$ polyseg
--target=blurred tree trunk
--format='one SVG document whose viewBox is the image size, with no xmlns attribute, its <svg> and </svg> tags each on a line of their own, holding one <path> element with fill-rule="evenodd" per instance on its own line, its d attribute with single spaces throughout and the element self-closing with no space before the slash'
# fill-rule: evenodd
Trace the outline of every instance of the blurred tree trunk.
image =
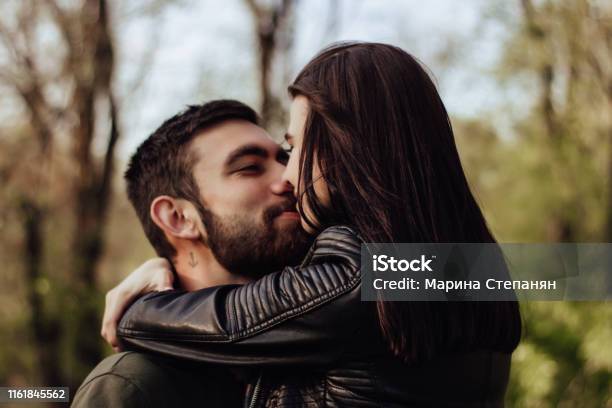
<svg viewBox="0 0 612 408">
<path fill-rule="evenodd" d="M 566 191 L 554 195 L 561 203 L 550 215 L 551 222 L 548 239 L 555 241 L 575 241 L 581 238 L 580 232 L 588 215 L 607 220 L 597 234 L 588 236 L 587 240 L 598 240 L 604 237 L 609 241 L 612 236 L 612 108 L 611 92 L 612 30 L 609 7 L 588 0 L 546 1 L 521 0 L 523 30 L 519 35 L 522 41 L 512 45 L 522 47 L 515 57 L 521 53 L 514 74 L 527 71 L 535 77 L 539 86 L 536 112 L 526 120 L 533 122 L 534 136 L 544 132 L 545 151 L 541 155 L 554 179 L 550 181 Z M 585 384 L 580 381 L 594 374 L 588 366 L 582 337 L 563 323 L 551 321 L 543 325 L 541 317 L 550 316 L 550 311 L 540 316 L 532 316 L 525 324 L 525 340 L 555 361 L 556 367 L 546 398 L 550 406 L 558 406 L 575 390 Z M 583 209 L 588 200 L 604 206 L 590 204 L 597 214 L 589 214 Z M 602 182 L 606 177 L 609 184 L 604 188 Z"/>
<path fill-rule="evenodd" d="M 551 166 L 555 167 L 559 163 L 563 134 L 559 125 L 560 119 L 556 113 L 553 101 L 553 84 L 555 77 L 554 61 L 552 57 L 544 57 L 537 68 L 540 87 L 540 96 L 538 106 L 544 127 L 545 135 L 550 149 L 552 162 Z M 531 0 L 520 0 L 528 36 L 533 43 L 543 50 L 548 46 L 548 40 L 549 33 L 541 20 L 540 11 L 536 10 Z M 575 240 L 575 236 L 572 221 L 560 213 L 553 213 L 550 218 L 548 232 L 548 240 L 555 242 L 571 242 Z"/>
<path fill-rule="evenodd" d="M 606 226 L 604 237 L 605 241 L 612 242 L 612 67 L 610 63 L 612 59 L 612 25 L 604 23 L 603 18 L 594 18 L 590 18 L 595 36 L 600 45 L 599 49 L 600 53 L 590 53 L 586 58 L 596 77 L 601 84 L 606 97 L 607 109 L 609 113 L 607 120 L 606 127 L 604 131 L 608 142 L 608 159 L 607 178 L 608 182 Z"/>
<path fill-rule="evenodd" d="M 42 278 L 43 244 L 43 233 L 42 228 L 44 224 L 43 210 L 34 200 L 23 196 L 21 204 L 21 217 L 23 224 L 25 243 L 23 256 L 26 268 L 26 288 L 28 300 L 31 308 L 31 327 L 33 335 L 38 344 L 45 344 L 45 347 L 37 347 L 35 351 L 41 371 L 44 384 L 51 386 L 63 386 L 58 353 L 59 327 L 54 319 L 49 317 L 49 313 L 45 310 L 44 299 L 40 293 L 39 283 Z"/>
<path fill-rule="evenodd" d="M 245 0 L 253 16 L 255 25 L 258 44 L 258 63 L 260 98 L 260 112 L 262 119 L 262 126 L 268 127 L 282 120 L 277 119 L 282 110 L 280 99 L 274 91 L 273 80 L 273 59 L 281 53 L 286 57 L 291 47 L 292 29 L 287 23 L 295 4 L 296 0 L 280 0 L 271 5 L 264 5 L 255 0 Z M 285 41 L 285 46 L 279 47 L 279 42 Z"/>
<path fill-rule="evenodd" d="M 560 204 L 551 210 L 548 238 L 553 241 L 574 241 L 580 238 L 582 219 L 585 215 L 584 194 L 590 194 L 580 177 L 604 177 L 608 182 L 605 188 L 604 221 L 599 238 L 612 242 L 612 65 L 612 27 L 610 23 L 610 7 L 587 0 L 573 0 L 564 2 L 521 0 L 524 42 L 515 44 L 524 47 L 523 66 L 515 66 L 516 71 L 532 71 L 539 84 L 539 96 L 534 120 L 541 125 L 547 152 L 544 158 L 556 185 L 561 185 L 565 192 L 559 194 Z M 606 146 L 605 170 L 601 167 L 603 150 L 601 146 Z M 580 174 L 588 167 L 589 171 Z"/>
<path fill-rule="evenodd" d="M 37 350 L 42 385 L 67 385 L 75 389 L 87 370 L 91 369 L 102 357 L 102 344 L 99 334 L 99 305 L 102 299 L 95 280 L 96 267 L 104 249 L 104 235 L 106 216 L 110 201 L 116 143 L 119 137 L 116 101 L 111 85 L 114 66 L 114 54 L 107 0 L 83 0 L 69 8 L 53 0 L 25 0 L 17 5 L 18 24 L 12 26 L 4 21 L 0 23 L 0 36 L 11 58 L 11 65 L 0 67 L 1 79 L 15 89 L 28 111 L 32 133 L 37 136 L 39 151 L 37 167 L 33 168 L 37 182 L 33 189 L 24 189 L 20 212 L 26 242 L 23 258 L 27 280 L 26 284 L 31 312 L 31 324 Z M 65 224 L 73 226 L 69 255 L 71 267 L 65 283 L 67 299 L 60 293 L 53 293 L 60 305 L 53 315 L 50 311 L 43 291 L 37 290 L 43 271 L 44 243 L 54 240 L 54 231 L 45 237 L 46 205 L 63 207 L 67 204 L 75 207 L 70 213 L 74 218 Z M 71 149 L 74 170 L 65 181 L 72 191 L 71 200 L 53 196 L 53 186 L 49 176 L 54 139 L 64 134 Z M 62 43 L 58 45 L 57 60 L 48 61 L 39 55 L 40 34 L 35 32 L 38 26 L 49 23 L 49 19 L 60 34 Z M 74 362 L 78 362 L 82 369 L 66 370 L 66 362 L 60 359 L 60 344 L 63 340 L 75 344 Z M 59 86 L 69 102 L 60 106 L 48 97 L 47 87 L 57 90 Z M 94 152 L 93 142 L 96 137 L 105 137 L 105 147 L 102 157 Z M 48 67 L 55 64 L 62 68 L 54 75 Z M 69 333 L 76 333 L 77 339 L 65 340 Z"/>
<path fill-rule="evenodd" d="M 117 112 L 111 87 L 114 64 L 114 54 L 111 38 L 107 4 L 105 0 L 87 0 L 83 6 L 81 18 L 87 57 L 86 61 L 79 61 L 78 64 L 85 64 L 90 67 L 91 73 L 80 73 L 78 65 L 72 68 L 80 74 L 75 76 L 76 84 L 73 95 L 71 110 L 78 113 L 79 121 L 73 133 L 73 153 L 77 166 L 77 173 L 73 183 L 76 212 L 76 221 L 74 225 L 73 240 L 74 257 L 71 277 L 80 299 L 77 303 L 77 311 L 79 331 L 83 337 L 76 345 L 76 356 L 80 362 L 88 366 L 94 366 L 103 356 L 99 337 L 100 319 L 97 301 L 91 301 L 99 295 L 95 279 L 96 267 L 103 253 L 105 223 L 110 197 L 110 187 L 113 171 L 115 147 L 119 135 L 117 125 Z M 96 124 L 96 103 L 100 100 L 104 100 L 109 110 L 110 130 L 107 140 L 104 159 L 101 163 L 94 157 L 92 146 Z M 70 44 L 76 39 L 67 39 Z"/>
<path fill-rule="evenodd" d="M 601 85 L 605 96 L 606 108 L 608 113 L 603 132 L 608 146 L 607 175 L 607 194 L 605 204 L 605 220 L 606 224 L 603 236 L 603 240 L 612 244 L 612 67 L 610 63 L 612 60 L 612 25 L 606 24 L 603 18 L 589 14 L 588 17 L 594 32 L 594 40 L 599 44 L 598 51 L 589 53 L 586 57 L 587 62 Z M 612 293 L 612 277 L 609 273 L 607 276 L 607 287 L 608 293 Z"/>
</svg>

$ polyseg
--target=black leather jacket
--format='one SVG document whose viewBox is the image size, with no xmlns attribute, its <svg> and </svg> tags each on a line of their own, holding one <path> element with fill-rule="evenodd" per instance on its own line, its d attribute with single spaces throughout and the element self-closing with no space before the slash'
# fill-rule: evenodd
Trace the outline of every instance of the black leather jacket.
<svg viewBox="0 0 612 408">
<path fill-rule="evenodd" d="M 260 372 L 247 391 L 246 407 L 501 407 L 509 374 L 510 355 L 485 351 L 444 356 L 421 365 L 405 365 L 390 355 L 379 333 L 374 302 L 361 302 L 360 297 L 360 240 L 350 228 L 337 226 L 326 229 L 317 238 L 300 267 L 289 267 L 242 286 L 232 285 L 215 287 L 188 293 L 173 291 L 154 293 L 142 297 L 126 312 L 118 328 L 118 335 L 126 347 L 153 351 L 176 357 L 237 367 L 254 368 Z"/>
</svg>

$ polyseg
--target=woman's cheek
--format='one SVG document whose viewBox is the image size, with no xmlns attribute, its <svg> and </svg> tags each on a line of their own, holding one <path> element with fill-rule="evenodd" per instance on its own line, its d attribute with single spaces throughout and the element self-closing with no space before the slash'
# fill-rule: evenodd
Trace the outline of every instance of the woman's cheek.
<svg viewBox="0 0 612 408">
<path fill-rule="evenodd" d="M 313 186 L 316 196 L 318 200 L 323 206 L 328 207 L 330 204 L 330 196 L 328 187 L 327 182 L 323 176 L 318 164 L 315 164 L 313 168 Z"/>
<path fill-rule="evenodd" d="M 294 149 L 291 153 L 289 160 L 287 164 L 287 179 L 294 187 L 296 190 L 298 187 L 299 165 L 299 153 L 298 149 Z"/>
</svg>

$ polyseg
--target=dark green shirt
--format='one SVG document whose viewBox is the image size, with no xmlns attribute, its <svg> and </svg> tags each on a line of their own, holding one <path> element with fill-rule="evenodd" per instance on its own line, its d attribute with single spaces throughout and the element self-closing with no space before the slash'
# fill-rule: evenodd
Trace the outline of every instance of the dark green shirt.
<svg viewBox="0 0 612 408">
<path fill-rule="evenodd" d="M 74 397 L 72 407 L 135 407 L 241 407 L 244 387 L 226 370 L 219 367 L 176 360 L 154 355 L 135 352 L 124 352 L 107 357 L 88 375 Z"/>
</svg>

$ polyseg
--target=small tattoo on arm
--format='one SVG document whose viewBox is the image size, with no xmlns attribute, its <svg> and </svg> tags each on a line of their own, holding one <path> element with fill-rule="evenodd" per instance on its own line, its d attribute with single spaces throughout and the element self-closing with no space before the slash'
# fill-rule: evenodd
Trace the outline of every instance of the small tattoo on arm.
<svg viewBox="0 0 612 408">
<path fill-rule="evenodd" d="M 193 252 L 190 252 L 190 258 L 189 265 L 192 267 L 194 267 L 199 264 L 198 263 L 196 260 L 194 255 Z"/>
</svg>

